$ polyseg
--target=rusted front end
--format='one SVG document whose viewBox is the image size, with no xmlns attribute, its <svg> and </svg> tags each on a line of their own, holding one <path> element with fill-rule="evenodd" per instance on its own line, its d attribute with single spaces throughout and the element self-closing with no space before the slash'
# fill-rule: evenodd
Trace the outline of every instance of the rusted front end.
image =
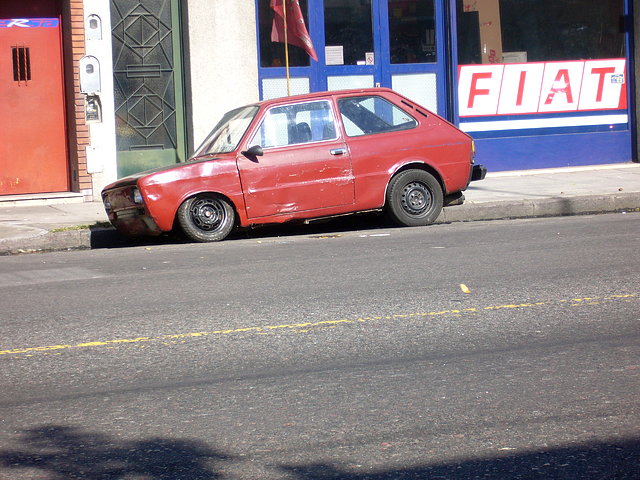
<svg viewBox="0 0 640 480">
<path fill-rule="evenodd" d="M 112 223 L 117 230 L 126 235 L 134 237 L 139 236 L 155 236 L 159 235 L 163 232 L 158 226 L 149 213 L 146 207 L 141 193 L 135 182 L 131 184 L 115 186 L 102 192 L 103 203 L 110 222 Z"/>
</svg>

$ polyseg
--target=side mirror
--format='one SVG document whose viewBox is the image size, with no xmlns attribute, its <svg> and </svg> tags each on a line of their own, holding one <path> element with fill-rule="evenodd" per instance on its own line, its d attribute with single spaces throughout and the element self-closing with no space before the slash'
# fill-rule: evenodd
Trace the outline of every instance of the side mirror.
<svg viewBox="0 0 640 480">
<path fill-rule="evenodd" d="M 263 150 L 261 146 L 259 145 L 253 145 L 247 150 L 240 153 L 245 156 L 249 159 L 255 162 L 256 161 L 258 156 L 263 156 Z"/>
</svg>

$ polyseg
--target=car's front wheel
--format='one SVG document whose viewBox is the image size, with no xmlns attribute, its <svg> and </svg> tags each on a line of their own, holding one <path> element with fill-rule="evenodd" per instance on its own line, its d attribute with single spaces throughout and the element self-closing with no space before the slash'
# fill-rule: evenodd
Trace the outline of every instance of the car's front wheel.
<svg viewBox="0 0 640 480">
<path fill-rule="evenodd" d="M 386 198 L 386 208 L 389 215 L 394 222 L 404 226 L 421 226 L 428 225 L 434 222 L 442 211 L 443 203 L 443 191 L 438 181 L 429 173 L 422 170 L 413 169 L 404 171 L 393 177 L 388 186 Z"/>
<path fill-rule="evenodd" d="M 201 194 L 184 201 L 179 208 L 177 214 L 178 223 L 186 236 L 195 241 L 202 242 L 211 242 L 223 240 L 230 234 L 235 225 L 235 212 L 231 204 L 225 199 L 214 194 Z"/>
</svg>

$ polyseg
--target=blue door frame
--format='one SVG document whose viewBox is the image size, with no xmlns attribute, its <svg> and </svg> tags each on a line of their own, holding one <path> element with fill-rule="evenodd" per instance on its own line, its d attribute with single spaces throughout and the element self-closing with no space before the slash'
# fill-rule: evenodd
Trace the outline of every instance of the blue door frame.
<svg viewBox="0 0 640 480">
<path fill-rule="evenodd" d="M 449 88 L 452 83 L 449 75 L 450 55 L 451 50 L 447 8 L 447 0 L 434 0 L 436 40 L 436 62 L 415 64 L 391 64 L 390 51 L 388 4 L 388 0 L 372 0 L 372 23 L 375 65 L 326 65 L 323 0 L 309 0 L 308 4 L 309 32 L 317 52 L 319 61 L 310 60 L 310 67 L 290 67 L 291 78 L 308 78 L 310 91 L 323 91 L 328 89 L 327 77 L 334 76 L 369 75 L 373 77 L 373 86 L 378 85 L 391 88 L 393 75 L 403 74 L 432 73 L 436 75 L 438 113 L 447 119 L 452 114 Z M 259 67 L 260 89 L 260 97 L 264 99 L 262 79 L 285 78 L 286 74 L 284 67 Z"/>
</svg>

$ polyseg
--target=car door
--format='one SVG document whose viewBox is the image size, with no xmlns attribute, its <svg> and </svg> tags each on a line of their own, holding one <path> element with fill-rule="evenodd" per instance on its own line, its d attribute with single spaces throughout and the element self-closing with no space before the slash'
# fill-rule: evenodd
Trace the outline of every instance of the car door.
<svg viewBox="0 0 640 480">
<path fill-rule="evenodd" d="M 333 104 L 326 99 L 273 106 L 266 111 L 247 146 L 260 145 L 263 149 L 263 155 L 251 159 L 244 156 L 238 157 L 238 165 L 248 218 L 253 219 L 278 215 L 288 215 L 331 207 L 350 205 L 354 204 L 354 180 L 349 151 L 337 127 Z"/>
</svg>

